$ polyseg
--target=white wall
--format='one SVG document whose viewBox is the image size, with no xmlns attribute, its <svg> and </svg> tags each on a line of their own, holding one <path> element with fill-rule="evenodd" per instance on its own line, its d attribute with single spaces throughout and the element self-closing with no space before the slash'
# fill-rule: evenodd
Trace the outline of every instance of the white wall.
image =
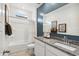
<svg viewBox="0 0 79 59">
<path fill-rule="evenodd" d="M 79 36 L 79 26 L 78 28 L 79 24 L 79 4 L 68 4 L 56 10 L 51 12 L 46 15 L 45 14 L 46 21 L 50 21 L 49 22 L 56 20 L 59 21 L 56 23 L 60 24 L 65 23 L 67 24 L 67 32 L 66 33 L 62 33 L 63 34 L 77 35 Z M 46 19 L 46 17 L 47 17 L 47 18 Z M 60 34 L 61 34 L 61 33 L 60 33 Z"/>
<path fill-rule="evenodd" d="M 5 45 L 4 39 L 5 41 L 5 36 L 4 33 L 5 35 L 4 29 L 5 31 L 4 24 L 5 20 L 4 19 L 4 15 L 2 11 L 4 10 L 4 7 L 3 6 L 5 5 L 1 4 L 0 5 L 0 11 L 1 9 L 0 14 L 0 56 L 1 54 L 1 53 L 5 47 L 4 45 Z"/>
<path fill-rule="evenodd" d="M 50 20 L 49 16 L 45 15 L 43 18 L 43 32 L 50 32 L 51 26 L 49 19 Z"/>
</svg>

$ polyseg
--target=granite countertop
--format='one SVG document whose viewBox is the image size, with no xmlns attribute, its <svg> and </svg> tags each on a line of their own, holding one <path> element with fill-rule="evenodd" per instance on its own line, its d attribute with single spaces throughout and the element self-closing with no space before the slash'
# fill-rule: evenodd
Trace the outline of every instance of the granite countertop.
<svg viewBox="0 0 79 59">
<path fill-rule="evenodd" d="M 39 37 L 35 37 L 36 39 L 47 44 L 60 50 L 69 54 L 73 56 L 78 56 L 79 54 L 79 46 L 71 43 L 72 44 L 66 44 L 61 38 L 61 40 L 49 38 Z M 57 43 L 55 42 L 59 43 L 69 46 L 76 48 L 76 50 L 75 51 L 71 51 L 67 49 L 54 45 L 54 43 Z"/>
</svg>

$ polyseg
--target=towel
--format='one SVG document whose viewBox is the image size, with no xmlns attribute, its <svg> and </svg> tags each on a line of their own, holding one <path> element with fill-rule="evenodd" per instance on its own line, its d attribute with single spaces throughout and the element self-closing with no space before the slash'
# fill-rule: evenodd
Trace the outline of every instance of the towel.
<svg viewBox="0 0 79 59">
<path fill-rule="evenodd" d="M 12 29 L 10 24 L 8 23 L 6 23 L 5 26 L 5 34 L 10 36 L 11 34 L 12 36 Z"/>
</svg>

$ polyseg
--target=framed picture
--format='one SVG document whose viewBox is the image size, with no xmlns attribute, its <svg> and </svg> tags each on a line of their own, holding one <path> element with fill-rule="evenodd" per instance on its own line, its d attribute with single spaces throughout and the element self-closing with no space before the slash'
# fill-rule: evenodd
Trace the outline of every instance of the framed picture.
<svg viewBox="0 0 79 59">
<path fill-rule="evenodd" d="M 59 32 L 66 32 L 66 24 L 59 24 Z"/>
</svg>

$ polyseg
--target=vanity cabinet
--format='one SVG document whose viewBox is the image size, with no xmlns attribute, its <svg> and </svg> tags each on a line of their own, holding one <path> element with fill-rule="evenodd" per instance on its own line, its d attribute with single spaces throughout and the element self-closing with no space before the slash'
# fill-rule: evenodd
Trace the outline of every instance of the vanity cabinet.
<svg viewBox="0 0 79 59">
<path fill-rule="evenodd" d="M 38 40 L 35 40 L 35 50 L 34 51 L 36 56 L 71 56 L 69 54 L 62 51 L 54 47 L 42 42 Z"/>
<path fill-rule="evenodd" d="M 38 40 L 35 40 L 35 50 L 34 51 L 36 56 L 45 56 L 45 43 L 42 42 Z"/>
<path fill-rule="evenodd" d="M 46 44 L 46 56 L 51 56 L 49 55 L 54 56 L 68 56 L 70 55 L 58 49 L 53 47 Z"/>
</svg>

